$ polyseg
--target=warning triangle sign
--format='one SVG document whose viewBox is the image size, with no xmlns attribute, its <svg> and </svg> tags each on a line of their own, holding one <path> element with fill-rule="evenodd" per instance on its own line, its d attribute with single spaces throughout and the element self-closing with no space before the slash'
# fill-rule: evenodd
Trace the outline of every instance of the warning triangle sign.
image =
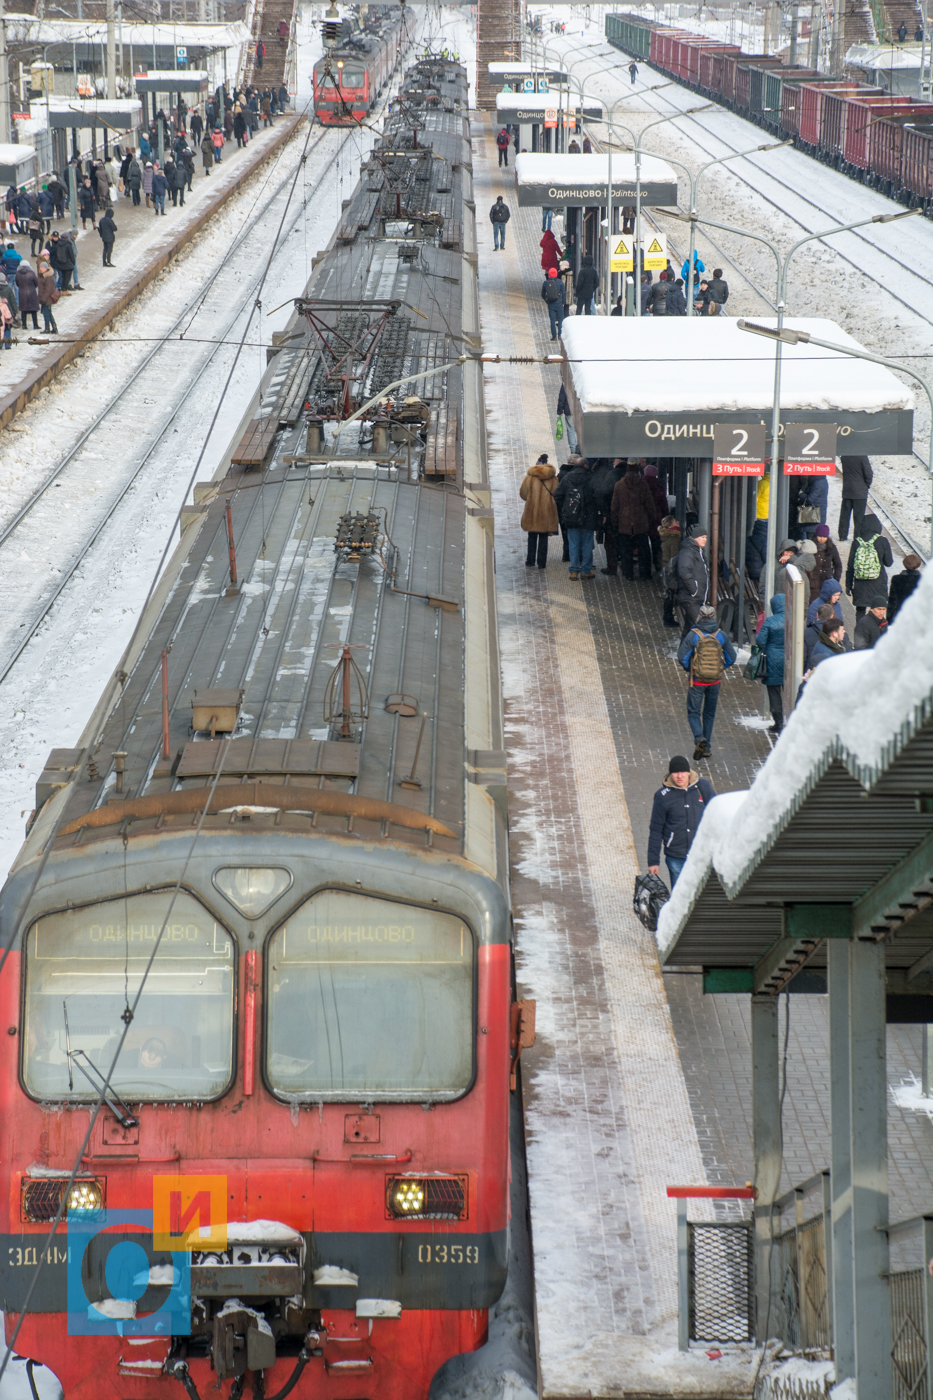
<svg viewBox="0 0 933 1400">
<path fill-rule="evenodd" d="M 614 256 L 631 256 L 631 242 L 626 242 L 625 238 L 620 238 L 614 251 Z"/>
<path fill-rule="evenodd" d="M 648 249 L 648 255 L 656 254 L 660 254 L 664 251 L 659 241 L 655 238 Z"/>
</svg>

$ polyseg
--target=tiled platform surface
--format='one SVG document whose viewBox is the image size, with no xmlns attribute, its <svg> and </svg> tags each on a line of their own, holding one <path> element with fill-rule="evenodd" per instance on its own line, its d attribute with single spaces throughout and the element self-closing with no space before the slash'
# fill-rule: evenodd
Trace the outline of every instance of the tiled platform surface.
<svg viewBox="0 0 933 1400">
<path fill-rule="evenodd" d="M 743 1183 L 752 1175 L 748 998 L 703 996 L 696 975 L 661 976 L 653 940 L 631 914 L 634 874 L 644 867 L 650 803 L 671 753 L 693 751 L 685 714 L 685 685 L 671 657 L 677 634 L 662 628 L 659 586 L 598 575 L 594 583 L 571 583 L 553 541 L 548 570 L 526 569 L 518 489 L 524 472 L 543 450 L 560 463 L 566 448 L 553 440 L 560 376 L 557 367 L 497 365 L 486 368 L 487 419 L 496 522 L 498 601 L 507 715 L 516 954 L 520 992 L 538 1000 L 538 1044 L 523 1063 L 541 1396 L 748 1395 L 752 1372 L 741 1360 L 709 1362 L 703 1353 L 684 1360 L 676 1351 L 675 1207 L 664 1191 L 671 1182 Z M 536 210 L 519 210 L 512 171 L 498 170 L 489 120 L 473 119 L 483 348 L 503 355 L 552 351 L 541 288 L 539 217 Z M 797 1182 L 829 1163 L 826 1000 L 795 995 L 792 999 L 784 1182 Z M 761 688 L 738 677 L 723 687 L 711 760 L 703 770 L 719 791 L 745 787 L 769 752 L 767 736 L 740 721 L 760 713 Z M 933 1128 L 928 1118 L 891 1106 L 892 1217 L 907 1216 L 933 1205 Z M 919 1067 L 919 1028 L 889 1031 L 889 1075 L 894 1085 L 908 1079 Z M 505 251 L 494 252 L 488 210 L 500 192 L 512 208 Z"/>
</svg>

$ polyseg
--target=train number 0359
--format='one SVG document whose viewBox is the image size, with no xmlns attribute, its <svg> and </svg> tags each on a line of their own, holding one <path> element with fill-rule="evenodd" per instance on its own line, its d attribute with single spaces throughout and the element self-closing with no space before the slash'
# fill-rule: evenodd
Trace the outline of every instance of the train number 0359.
<svg viewBox="0 0 933 1400">
<path fill-rule="evenodd" d="M 459 1264 L 463 1263 L 474 1264 L 479 1263 L 479 1253 L 478 1246 L 470 1245 L 464 1246 L 457 1244 L 418 1244 L 418 1262 L 423 1263 L 437 1263 L 441 1264 L 450 1263 Z"/>
</svg>

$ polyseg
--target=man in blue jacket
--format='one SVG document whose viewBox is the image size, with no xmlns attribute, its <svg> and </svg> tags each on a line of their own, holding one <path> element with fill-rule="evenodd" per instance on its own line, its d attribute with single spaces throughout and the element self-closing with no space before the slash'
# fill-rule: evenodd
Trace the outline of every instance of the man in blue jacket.
<svg viewBox="0 0 933 1400">
<path fill-rule="evenodd" d="M 700 608 L 696 624 L 687 631 L 682 640 L 678 652 L 678 659 L 689 675 L 687 698 L 687 717 L 696 745 L 693 756 L 695 760 L 707 757 L 711 754 L 711 739 L 719 695 L 720 686 L 725 669 L 736 661 L 736 653 L 730 638 L 719 626 L 713 608 L 707 604 Z"/>
<path fill-rule="evenodd" d="M 710 783 L 693 770 L 685 756 L 671 757 L 662 787 L 655 793 L 649 830 L 648 855 L 648 872 L 655 875 L 659 873 L 660 854 L 663 850 L 673 889 L 681 872 L 707 805 L 716 795 Z"/>
<path fill-rule="evenodd" d="M 771 614 L 764 622 L 756 637 L 757 644 L 766 657 L 767 667 L 763 682 L 767 686 L 769 705 L 772 718 L 771 734 L 779 735 L 783 726 L 783 693 L 785 637 L 785 596 L 777 593 L 771 599 Z"/>
</svg>

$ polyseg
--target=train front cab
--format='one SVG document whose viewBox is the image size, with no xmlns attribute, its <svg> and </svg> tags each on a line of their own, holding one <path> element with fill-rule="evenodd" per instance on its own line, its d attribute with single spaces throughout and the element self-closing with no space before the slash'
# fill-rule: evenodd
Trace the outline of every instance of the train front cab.
<svg viewBox="0 0 933 1400">
<path fill-rule="evenodd" d="M 83 1157 L 74 1203 L 113 1211 L 152 1208 L 154 1178 L 223 1177 L 230 1231 L 229 1247 L 191 1252 L 190 1335 L 145 1320 L 178 1300 L 159 1274 L 133 1274 L 136 1316 L 117 1325 L 124 1335 L 82 1335 L 94 1304 L 114 1297 L 110 1252 L 128 1239 L 143 1250 L 151 1270 L 177 1263 L 178 1255 L 156 1252 L 145 1229 L 91 1232 L 81 1245 L 79 1313 L 67 1299 L 66 1230 L 53 1247 L 16 1347 L 57 1374 L 68 1400 L 156 1400 L 186 1393 L 205 1397 L 247 1370 L 264 1369 L 264 1393 L 274 1396 L 300 1368 L 295 1400 L 418 1400 L 444 1361 L 485 1341 L 488 1310 L 505 1284 L 508 1230 L 509 922 L 504 890 L 475 865 L 429 851 L 252 825 L 248 840 L 236 828 L 205 830 L 190 861 L 114 1078 L 112 1106 L 102 1111 Z M 95 1068 L 106 1067 L 172 894 L 158 874 L 182 869 L 191 831 L 95 840 L 53 852 L 38 893 L 27 910 L 35 856 L 15 870 L 0 901 L 4 927 L 26 915 L 25 934 L 2 979 L 2 1047 L 0 1277 L 8 1337 L 87 1127 Z M 58 802 L 53 798 L 33 829 L 40 842 Z"/>
<path fill-rule="evenodd" d="M 332 62 L 336 80 L 324 72 L 323 65 L 316 67 L 314 76 L 315 112 L 323 125 L 350 125 L 362 121 L 369 113 L 372 97 L 372 76 L 367 66 L 361 60 L 345 60 L 339 59 Z"/>
</svg>

